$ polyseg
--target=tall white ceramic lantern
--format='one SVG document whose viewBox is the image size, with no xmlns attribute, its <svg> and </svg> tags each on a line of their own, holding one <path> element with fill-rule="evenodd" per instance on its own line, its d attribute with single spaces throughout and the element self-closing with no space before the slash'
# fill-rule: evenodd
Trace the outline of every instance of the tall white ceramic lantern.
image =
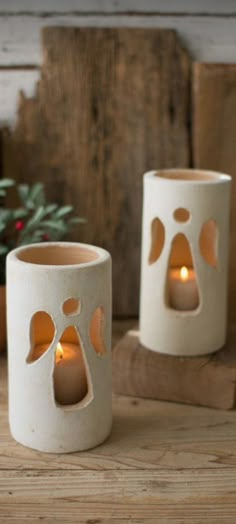
<svg viewBox="0 0 236 524">
<path fill-rule="evenodd" d="M 9 408 L 10 426 L 13 437 L 20 443 L 41 451 L 61 453 L 88 449 L 101 443 L 109 434 L 112 421 L 111 378 L 111 257 L 105 250 L 90 245 L 71 243 L 44 243 L 19 248 L 9 253 L 7 261 L 7 307 L 8 329 L 9 379 Z"/>
<path fill-rule="evenodd" d="M 150 172 L 144 175 L 143 219 L 142 240 L 140 323 L 140 335 L 141 343 L 151 350 L 169 354 L 190 356 L 211 353 L 220 349 L 225 344 L 227 321 L 227 289 L 230 193 L 231 176 L 209 171 L 177 169 Z"/>
</svg>

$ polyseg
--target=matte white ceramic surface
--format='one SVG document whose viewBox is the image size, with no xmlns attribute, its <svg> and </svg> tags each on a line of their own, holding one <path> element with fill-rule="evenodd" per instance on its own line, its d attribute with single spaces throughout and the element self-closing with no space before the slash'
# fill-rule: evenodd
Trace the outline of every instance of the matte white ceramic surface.
<svg viewBox="0 0 236 524">
<path fill-rule="evenodd" d="M 171 170 L 154 171 L 144 174 L 141 278 L 140 323 L 141 341 L 143 345 L 154 351 L 176 355 L 199 355 L 217 351 L 224 345 L 226 337 L 227 317 L 227 285 L 228 263 L 229 223 L 231 176 L 208 171 L 177 169 Z M 199 306 L 193 311 L 178 311 L 170 307 L 167 296 L 169 261 L 174 239 L 179 233 L 183 233 L 189 245 L 197 278 L 199 297 Z M 209 252 L 204 259 L 200 247 L 200 241 L 203 225 L 210 221 L 216 223 L 217 233 L 215 240 L 215 248 L 217 256 L 216 268 L 214 267 L 214 256 Z M 159 247 L 152 249 L 153 224 L 157 217 L 164 227 L 163 232 L 159 227 Z M 177 211 L 180 207 L 188 211 L 183 217 L 184 221 L 176 220 Z M 207 257 L 213 260 L 213 266 L 206 259 Z M 207 242 L 207 234 L 203 241 Z"/>
<path fill-rule="evenodd" d="M 19 248 L 9 253 L 7 261 L 7 299 L 9 378 L 9 416 L 12 435 L 18 442 L 41 451 L 61 453 L 83 450 L 94 447 L 103 441 L 110 433 L 112 420 L 111 379 L 111 256 L 104 250 L 90 245 L 71 243 L 44 243 Z M 78 332 L 88 383 L 88 391 L 84 399 L 76 405 L 61 406 L 56 403 L 53 388 L 53 372 L 55 364 L 55 351 L 60 337 L 68 326 L 74 326 Z M 55 336 L 48 350 L 34 362 L 26 362 L 30 351 L 31 338 L 30 329 L 32 316 L 39 311 L 47 312 L 51 317 L 55 326 Z M 91 321 L 97 308 L 102 308 L 104 317 L 102 326 L 104 351 L 100 353 L 95 350 L 91 338 L 96 341 L 96 335 L 91 336 Z M 71 297 L 79 300 L 80 308 L 72 315 L 66 316 L 62 305 Z"/>
</svg>

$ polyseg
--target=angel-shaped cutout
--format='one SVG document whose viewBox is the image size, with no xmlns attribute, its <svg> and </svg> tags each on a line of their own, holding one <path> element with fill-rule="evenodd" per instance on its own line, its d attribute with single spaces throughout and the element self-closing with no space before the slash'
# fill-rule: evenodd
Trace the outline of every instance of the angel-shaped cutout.
<svg viewBox="0 0 236 524">
<path fill-rule="evenodd" d="M 80 313 L 80 301 L 75 298 L 69 298 L 63 303 L 62 310 L 65 320 L 65 326 L 61 333 L 58 333 L 54 322 L 50 314 L 45 311 L 38 311 L 33 315 L 30 325 L 30 350 L 26 360 L 28 364 L 34 363 L 40 359 L 53 348 L 54 354 L 53 385 L 56 404 L 64 406 L 79 404 L 87 395 L 89 390 L 90 376 L 87 364 L 84 355 L 83 346 L 76 321 Z M 99 356 L 105 355 L 106 351 L 104 339 L 104 312 L 102 307 L 98 307 L 93 314 L 90 323 L 90 335 L 91 345 Z M 68 317 L 71 317 L 71 325 L 68 326 Z"/>
</svg>

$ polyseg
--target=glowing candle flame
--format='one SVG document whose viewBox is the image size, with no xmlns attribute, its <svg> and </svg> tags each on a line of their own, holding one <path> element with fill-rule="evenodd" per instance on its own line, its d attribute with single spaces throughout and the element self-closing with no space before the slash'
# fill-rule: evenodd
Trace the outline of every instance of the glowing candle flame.
<svg viewBox="0 0 236 524">
<path fill-rule="evenodd" d="M 183 266 L 180 270 L 180 277 L 182 281 L 187 281 L 189 276 L 189 272 L 186 266 Z"/>
<path fill-rule="evenodd" d="M 57 362 L 63 358 L 63 349 L 61 344 L 60 341 L 57 345 L 56 352 L 56 362 Z"/>
</svg>

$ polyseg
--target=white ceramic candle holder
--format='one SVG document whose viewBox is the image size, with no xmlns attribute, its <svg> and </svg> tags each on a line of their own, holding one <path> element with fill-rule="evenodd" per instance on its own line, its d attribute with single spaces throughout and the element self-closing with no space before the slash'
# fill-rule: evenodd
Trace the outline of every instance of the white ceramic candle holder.
<svg viewBox="0 0 236 524">
<path fill-rule="evenodd" d="M 144 175 L 144 184 L 141 279 L 140 324 L 140 335 L 141 343 L 151 350 L 169 354 L 190 356 L 211 353 L 218 350 L 224 345 L 226 337 L 228 253 L 230 190 L 231 176 L 209 171 L 177 169 L 150 172 Z"/>
<path fill-rule="evenodd" d="M 7 302 L 9 371 L 9 410 L 10 426 L 13 437 L 20 443 L 41 451 L 61 453 L 84 450 L 100 444 L 110 434 L 112 419 L 111 383 L 111 257 L 105 250 L 90 245 L 71 243 L 42 243 L 16 249 L 7 256 Z"/>
</svg>

